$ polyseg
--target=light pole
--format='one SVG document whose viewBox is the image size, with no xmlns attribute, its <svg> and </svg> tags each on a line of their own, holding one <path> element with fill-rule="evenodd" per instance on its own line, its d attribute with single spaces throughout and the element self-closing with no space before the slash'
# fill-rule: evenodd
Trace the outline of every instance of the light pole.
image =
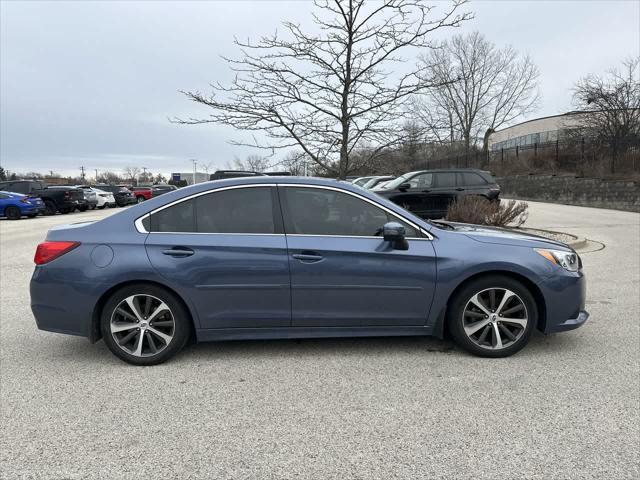
<svg viewBox="0 0 640 480">
<path fill-rule="evenodd" d="M 191 159 L 189 160 L 193 162 L 193 183 L 195 186 L 196 182 L 196 171 L 197 159 Z"/>
</svg>

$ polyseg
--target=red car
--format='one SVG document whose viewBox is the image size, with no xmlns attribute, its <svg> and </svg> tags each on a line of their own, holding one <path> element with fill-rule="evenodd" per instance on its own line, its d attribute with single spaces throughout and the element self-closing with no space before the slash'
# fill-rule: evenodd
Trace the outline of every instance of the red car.
<svg viewBox="0 0 640 480">
<path fill-rule="evenodd" d="M 152 196 L 152 189 L 149 187 L 130 187 L 130 189 L 133 193 L 136 198 L 137 202 L 140 203 L 151 198 Z"/>
</svg>

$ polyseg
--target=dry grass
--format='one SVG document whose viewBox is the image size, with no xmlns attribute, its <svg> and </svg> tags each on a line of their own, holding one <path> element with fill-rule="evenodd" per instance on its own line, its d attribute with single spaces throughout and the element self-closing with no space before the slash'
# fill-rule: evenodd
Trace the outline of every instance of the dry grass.
<svg viewBox="0 0 640 480">
<path fill-rule="evenodd" d="M 504 227 L 518 227 L 524 224 L 528 216 L 528 204 L 525 202 L 520 202 L 513 200 L 498 202 L 491 202 L 485 198 L 480 196 L 470 196 L 464 196 L 459 198 L 449 206 L 446 218 L 447 221 L 484 225 Z"/>
</svg>

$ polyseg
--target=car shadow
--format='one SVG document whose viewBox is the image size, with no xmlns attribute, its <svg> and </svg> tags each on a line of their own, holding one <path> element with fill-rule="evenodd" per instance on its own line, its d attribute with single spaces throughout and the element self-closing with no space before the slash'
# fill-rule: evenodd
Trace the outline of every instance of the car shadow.
<svg viewBox="0 0 640 480">
<path fill-rule="evenodd" d="M 472 358 L 472 356 L 457 346 L 449 339 L 441 340 L 434 337 L 420 336 L 404 337 L 392 336 L 387 337 L 320 338 L 304 339 L 242 340 L 195 343 L 189 344 L 169 363 L 179 365 L 187 365 L 204 362 L 226 361 L 236 359 L 264 360 L 278 357 L 307 358 L 330 356 L 348 356 L 367 357 L 414 354 L 443 354 L 456 357 L 462 356 Z M 109 365 L 125 365 L 111 353 L 102 340 L 94 345 L 82 338 L 58 337 L 52 343 L 45 361 L 58 361 L 87 363 Z M 528 345 L 517 355 L 530 357 L 552 355 L 561 352 L 567 352 L 581 348 L 581 336 L 568 333 L 547 336 L 535 331 Z"/>
</svg>

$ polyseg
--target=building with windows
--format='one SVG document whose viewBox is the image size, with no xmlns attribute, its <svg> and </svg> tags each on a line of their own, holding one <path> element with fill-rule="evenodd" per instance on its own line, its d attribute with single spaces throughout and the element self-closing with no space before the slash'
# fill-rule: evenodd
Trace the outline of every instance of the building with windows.
<svg viewBox="0 0 640 480">
<path fill-rule="evenodd" d="M 185 180 L 189 186 L 194 183 L 194 172 L 180 172 L 176 173 L 171 173 L 171 180 L 176 181 Z M 195 174 L 195 183 L 200 183 L 204 182 L 209 181 L 209 173 L 197 172 Z"/>
<path fill-rule="evenodd" d="M 518 146 L 527 146 L 562 140 L 565 131 L 580 127 L 582 123 L 582 119 L 586 114 L 582 112 L 569 112 L 567 113 L 558 115 L 543 117 L 526 121 L 494 132 L 489 137 L 488 145 L 490 150 L 497 150 L 511 148 Z"/>
</svg>

